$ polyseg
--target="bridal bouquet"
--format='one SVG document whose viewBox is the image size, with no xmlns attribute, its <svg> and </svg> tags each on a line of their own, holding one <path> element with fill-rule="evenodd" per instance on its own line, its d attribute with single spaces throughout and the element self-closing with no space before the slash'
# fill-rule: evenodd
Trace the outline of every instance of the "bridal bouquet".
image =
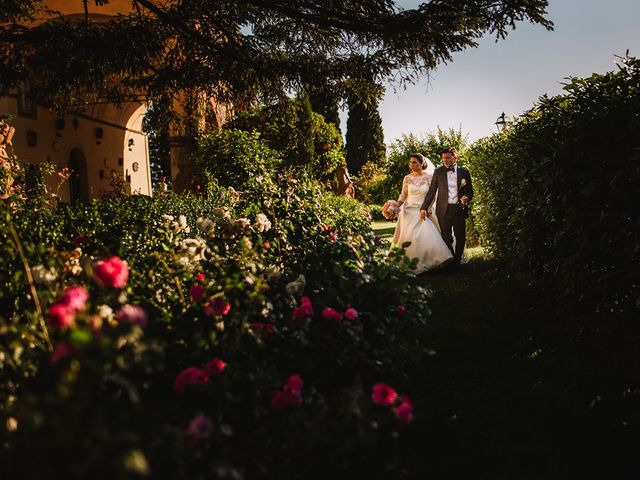
<svg viewBox="0 0 640 480">
<path fill-rule="evenodd" d="M 395 200 L 387 200 L 383 206 L 382 210 L 382 214 L 386 219 L 391 220 L 395 219 L 400 210 L 400 208 Z"/>
</svg>

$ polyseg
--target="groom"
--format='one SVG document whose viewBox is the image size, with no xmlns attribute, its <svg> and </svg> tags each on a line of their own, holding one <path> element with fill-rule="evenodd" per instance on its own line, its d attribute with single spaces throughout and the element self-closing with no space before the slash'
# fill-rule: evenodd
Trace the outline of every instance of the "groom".
<svg viewBox="0 0 640 480">
<path fill-rule="evenodd" d="M 431 213 L 431 205 L 437 192 L 436 213 L 442 237 L 445 243 L 453 253 L 453 262 L 456 266 L 460 265 L 466 240 L 466 228 L 465 221 L 469 214 L 469 203 L 473 197 L 473 189 L 469 171 L 456 165 L 458 157 L 456 148 L 451 147 L 441 151 L 443 165 L 435 170 L 431 184 L 420 210 L 420 215 L 423 220 Z M 456 239 L 456 244 L 454 252 L 452 231 Z"/>
</svg>

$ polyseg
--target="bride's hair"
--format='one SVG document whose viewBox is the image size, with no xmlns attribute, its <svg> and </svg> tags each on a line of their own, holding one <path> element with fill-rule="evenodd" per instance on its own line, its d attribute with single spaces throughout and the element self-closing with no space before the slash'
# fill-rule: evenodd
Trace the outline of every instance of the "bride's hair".
<svg viewBox="0 0 640 480">
<path fill-rule="evenodd" d="M 423 168 L 425 167 L 425 158 L 422 154 L 418 153 L 415 153 L 411 155 L 410 158 L 415 158 L 420 163 Z"/>
</svg>

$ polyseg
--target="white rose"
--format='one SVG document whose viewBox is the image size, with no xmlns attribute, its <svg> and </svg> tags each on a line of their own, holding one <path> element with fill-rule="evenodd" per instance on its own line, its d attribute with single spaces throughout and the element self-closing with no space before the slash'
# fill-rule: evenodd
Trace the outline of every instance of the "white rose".
<svg viewBox="0 0 640 480">
<path fill-rule="evenodd" d="M 304 290 L 306 284 L 306 280 L 304 275 L 300 274 L 297 279 L 291 282 L 286 285 L 286 290 L 289 294 L 294 296 L 301 295 Z"/>
<path fill-rule="evenodd" d="M 31 268 L 31 272 L 33 280 L 36 284 L 50 283 L 56 280 L 57 276 L 54 270 L 50 269 L 50 270 L 45 269 L 44 265 L 37 265 Z"/>
<path fill-rule="evenodd" d="M 258 213 L 256 216 L 255 226 L 255 230 L 260 233 L 261 232 L 268 231 L 270 230 L 272 225 L 270 221 L 266 215 L 262 213 Z"/>
</svg>

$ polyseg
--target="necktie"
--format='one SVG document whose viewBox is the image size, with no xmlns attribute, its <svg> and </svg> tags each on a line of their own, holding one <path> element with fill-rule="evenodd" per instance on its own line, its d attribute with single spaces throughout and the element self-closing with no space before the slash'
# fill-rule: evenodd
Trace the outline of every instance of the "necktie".
<svg viewBox="0 0 640 480">
<path fill-rule="evenodd" d="M 455 168 L 453 167 L 445 167 L 448 172 L 455 172 Z"/>
</svg>

